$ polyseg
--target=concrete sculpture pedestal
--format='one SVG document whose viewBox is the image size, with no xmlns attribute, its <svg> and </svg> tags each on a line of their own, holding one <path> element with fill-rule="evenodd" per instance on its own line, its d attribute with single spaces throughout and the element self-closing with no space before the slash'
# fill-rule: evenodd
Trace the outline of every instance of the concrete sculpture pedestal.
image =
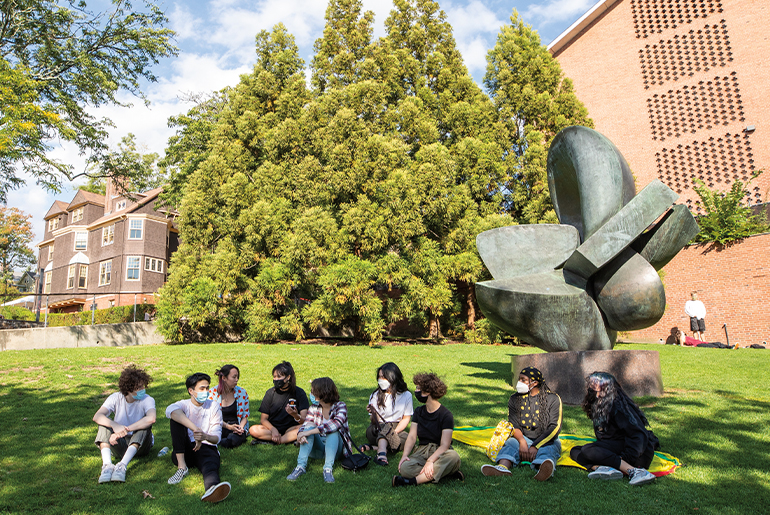
<svg viewBox="0 0 770 515">
<path fill-rule="evenodd" d="M 596 371 L 608 372 L 614 375 L 626 393 L 632 397 L 647 396 L 661 397 L 663 393 L 663 385 L 658 351 L 628 350 L 607 350 L 605 351 L 570 351 L 512 356 L 512 365 L 513 385 L 517 380 L 519 372 L 527 366 L 537 367 L 543 374 L 545 381 L 551 389 L 561 396 L 563 403 L 576 405 L 581 403 L 586 393 L 585 377 Z"/>
</svg>

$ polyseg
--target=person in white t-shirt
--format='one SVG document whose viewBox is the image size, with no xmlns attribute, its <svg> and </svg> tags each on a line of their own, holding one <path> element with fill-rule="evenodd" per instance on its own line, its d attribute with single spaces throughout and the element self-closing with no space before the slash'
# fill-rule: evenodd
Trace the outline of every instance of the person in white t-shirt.
<svg viewBox="0 0 770 515">
<path fill-rule="evenodd" d="M 200 500 L 215 503 L 223 500 L 230 494 L 231 486 L 229 482 L 221 482 L 219 473 L 221 461 L 217 446 L 221 439 L 222 425 L 222 414 L 219 402 L 209 399 L 210 376 L 204 373 L 194 373 L 185 380 L 189 398 L 170 405 L 166 410 L 166 417 L 170 419 L 170 429 L 173 449 L 171 458 L 173 463 L 178 467 L 176 473 L 168 480 L 168 484 L 179 484 L 189 472 L 188 466 L 198 467 L 203 476 L 205 492 Z"/>
<path fill-rule="evenodd" d="M 699 300 L 696 292 L 691 292 L 691 300 L 685 303 L 685 314 L 690 317 L 690 328 L 693 333 L 693 337 L 698 340 L 703 341 L 703 333 L 705 333 L 705 323 L 706 309 L 704 304 Z"/>
<path fill-rule="evenodd" d="M 151 378 L 148 373 L 132 364 L 122 371 L 118 383 L 119 391 L 110 395 L 92 418 L 99 425 L 95 443 L 100 449 L 103 461 L 101 473 L 98 480 L 99 483 L 114 482 L 125 482 L 127 466 L 136 455 L 143 456 L 148 454 L 153 444 L 152 426 L 156 420 L 156 408 L 154 399 L 145 392 Z M 112 465 L 112 453 L 120 460 L 116 465 Z M 108 418 L 112 413 L 114 418 Z"/>
<path fill-rule="evenodd" d="M 387 362 L 377 369 L 376 375 L 379 387 L 371 394 L 367 408 L 370 415 L 371 422 L 366 431 L 366 437 L 370 444 L 362 446 L 362 451 L 377 449 L 376 463 L 383 466 L 388 465 L 387 452 L 394 453 L 403 450 L 408 434 L 406 430 L 414 413 L 412 395 L 409 391 L 399 367 L 395 363 Z"/>
</svg>

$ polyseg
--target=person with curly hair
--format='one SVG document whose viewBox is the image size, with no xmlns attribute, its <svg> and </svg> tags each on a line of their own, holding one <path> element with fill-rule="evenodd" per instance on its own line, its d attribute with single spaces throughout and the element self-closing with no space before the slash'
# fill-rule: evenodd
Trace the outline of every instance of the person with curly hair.
<svg viewBox="0 0 770 515">
<path fill-rule="evenodd" d="M 295 442 L 297 438 L 297 433 L 307 414 L 310 404 L 305 391 L 296 385 L 296 376 L 292 365 L 286 360 L 273 367 L 272 374 L 274 386 L 266 391 L 258 410 L 261 414 L 260 423 L 253 426 L 249 429 L 249 433 L 254 439 L 252 445 L 262 443 L 285 444 Z"/>
<path fill-rule="evenodd" d="M 379 387 L 371 394 L 367 408 L 370 415 L 370 424 L 366 431 L 366 438 L 370 444 L 362 446 L 361 451 L 377 449 L 376 463 L 384 466 L 388 465 L 387 452 L 393 453 L 403 450 L 408 434 L 406 429 L 410 422 L 414 412 L 412 398 L 399 367 L 395 363 L 387 362 L 377 369 L 376 375 Z"/>
<path fill-rule="evenodd" d="M 465 480 L 460 469 L 461 461 L 459 455 L 451 446 L 454 423 L 453 414 L 438 401 L 447 393 L 447 386 L 435 373 L 420 373 L 413 377 L 415 388 L 415 398 L 424 405 L 415 409 L 409 434 L 405 443 L 402 457 L 399 463 L 399 475 L 393 476 L 391 486 L 408 486 L 432 482 L 437 483 L 444 477 L 452 479 Z M 415 448 L 419 437 L 419 446 Z"/>
<path fill-rule="evenodd" d="M 484 476 L 511 476 L 510 467 L 519 465 L 522 460 L 530 462 L 530 467 L 537 472 L 534 477 L 537 481 L 546 481 L 552 477 L 561 451 L 561 445 L 558 437 L 562 423 L 562 403 L 560 397 L 547 386 L 540 370 L 534 367 L 527 367 L 521 370 L 516 387 L 516 393 L 510 396 L 508 403 L 508 421 L 513 427 L 513 433 L 503 446 L 496 458 L 497 465 L 484 464 L 480 469 Z"/>
<path fill-rule="evenodd" d="M 239 367 L 228 363 L 214 373 L 218 378 L 218 384 L 210 390 L 209 399 L 219 403 L 222 411 L 222 436 L 219 445 L 224 448 L 234 448 L 243 444 L 246 440 L 248 435 L 249 397 L 245 389 L 238 385 L 240 374 Z"/>
<path fill-rule="evenodd" d="M 331 483 L 335 482 L 332 470 L 334 462 L 342 456 L 349 456 L 352 451 L 352 447 L 348 424 L 347 407 L 345 403 L 341 401 L 337 388 L 332 379 L 325 377 L 313 379 L 311 386 L 311 398 L 313 402 L 308 411 L 307 416 L 297 435 L 297 441 L 300 445 L 296 468 L 287 476 L 287 480 L 294 481 L 307 472 L 308 458 L 324 459 L 323 474 L 325 482 Z"/>
<path fill-rule="evenodd" d="M 127 466 L 135 456 L 144 456 L 148 454 L 153 445 L 154 441 L 151 429 L 156 420 L 156 411 L 155 400 L 145 392 L 152 379 L 146 371 L 132 364 L 128 366 L 122 371 L 118 383 L 119 391 L 110 395 L 94 415 L 93 420 L 98 426 L 95 443 L 100 449 L 103 462 L 98 482 L 125 482 Z M 112 453 L 120 460 L 116 465 L 112 465 Z"/>
<path fill-rule="evenodd" d="M 639 407 L 624 391 L 613 375 L 603 372 L 594 372 L 587 379 L 587 392 L 581 406 L 588 418 L 592 420 L 597 441 L 583 446 L 573 447 L 570 452 L 570 458 L 590 471 L 588 477 L 594 479 L 615 480 L 628 476 L 630 485 L 641 485 L 654 481 L 656 477 L 647 470 L 653 459 L 655 450 L 659 449 L 659 441 L 652 431 L 645 428 L 650 424 Z"/>
</svg>

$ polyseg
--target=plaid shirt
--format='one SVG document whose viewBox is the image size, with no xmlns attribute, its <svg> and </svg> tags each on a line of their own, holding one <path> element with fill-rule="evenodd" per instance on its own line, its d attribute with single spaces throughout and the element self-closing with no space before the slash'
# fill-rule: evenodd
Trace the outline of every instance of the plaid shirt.
<svg viewBox="0 0 770 515">
<path fill-rule="evenodd" d="M 347 408 L 345 402 L 339 401 L 331 406 L 328 421 L 323 422 L 323 413 L 321 405 L 311 405 L 306 416 L 305 421 L 299 430 L 298 436 L 304 431 L 308 431 L 314 428 L 318 429 L 321 436 L 338 431 L 343 440 L 343 456 L 350 456 L 352 446 L 347 418 Z"/>
</svg>

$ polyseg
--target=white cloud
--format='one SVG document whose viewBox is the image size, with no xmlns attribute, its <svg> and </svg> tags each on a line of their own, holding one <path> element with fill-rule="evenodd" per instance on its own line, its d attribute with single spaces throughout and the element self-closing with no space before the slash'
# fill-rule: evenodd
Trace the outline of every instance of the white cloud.
<svg viewBox="0 0 770 515">
<path fill-rule="evenodd" d="M 168 15 L 171 29 L 175 31 L 177 36 L 177 41 L 185 40 L 197 36 L 199 32 L 199 27 L 202 20 L 196 17 L 190 12 L 186 6 L 175 3 L 174 8 Z"/>
<path fill-rule="evenodd" d="M 530 4 L 527 9 L 523 14 L 525 20 L 535 19 L 539 21 L 538 25 L 545 25 L 553 23 L 567 21 L 572 22 L 576 20 L 591 8 L 596 2 L 596 0 L 552 0 L 544 4 Z"/>
</svg>

